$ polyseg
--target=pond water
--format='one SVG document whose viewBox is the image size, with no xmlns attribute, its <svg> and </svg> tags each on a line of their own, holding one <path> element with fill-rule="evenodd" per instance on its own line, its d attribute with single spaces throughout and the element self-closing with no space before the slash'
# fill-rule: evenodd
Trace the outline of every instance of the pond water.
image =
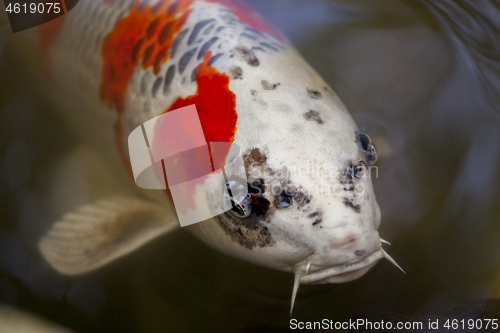
<svg viewBox="0 0 500 333">
<path fill-rule="evenodd" d="M 388 251 L 406 271 L 406 276 L 386 261 L 382 261 L 360 279 L 342 285 L 300 286 L 293 317 L 301 321 L 342 320 L 455 307 L 472 302 L 500 298 L 500 64 L 500 5 L 495 1 L 399 1 L 395 0 L 345 1 L 254 0 L 247 2 L 286 35 L 308 61 L 336 91 L 353 115 L 361 130 L 373 138 L 379 150 L 378 173 L 374 186 L 382 212 L 381 237 L 393 243 Z M 289 308 L 294 276 L 231 259 L 211 249 L 186 232 L 179 232 L 159 238 L 132 254 L 99 270 L 82 276 L 68 277 L 59 275 L 44 262 L 36 247 L 37 241 L 56 217 L 49 193 L 51 174 L 61 171 L 60 161 L 79 143 L 74 135 L 57 116 L 50 101 L 39 94 L 36 84 L 28 79 L 30 71 L 8 47 L 8 33 L 0 29 L 0 302 L 26 309 L 80 332 L 277 332 L 289 328 Z"/>
</svg>

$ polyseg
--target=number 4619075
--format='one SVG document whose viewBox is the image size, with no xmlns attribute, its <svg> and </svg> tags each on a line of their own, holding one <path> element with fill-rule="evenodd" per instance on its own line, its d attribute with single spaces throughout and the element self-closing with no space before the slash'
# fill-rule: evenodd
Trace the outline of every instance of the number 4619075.
<svg viewBox="0 0 500 333">
<path fill-rule="evenodd" d="M 6 9 L 7 13 L 34 13 L 60 13 L 61 11 L 60 3 L 30 3 L 29 5 L 25 3 L 24 4 L 16 3 L 9 3 Z"/>
</svg>

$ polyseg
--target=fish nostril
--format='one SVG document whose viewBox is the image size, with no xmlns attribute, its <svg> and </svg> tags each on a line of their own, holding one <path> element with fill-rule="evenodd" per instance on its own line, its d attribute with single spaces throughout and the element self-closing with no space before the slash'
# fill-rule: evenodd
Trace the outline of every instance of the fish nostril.
<svg viewBox="0 0 500 333">
<path fill-rule="evenodd" d="M 357 256 L 360 257 L 364 255 L 365 254 L 365 250 L 357 250 L 353 253 Z"/>
<path fill-rule="evenodd" d="M 336 249 L 350 248 L 355 246 L 358 242 L 358 241 L 357 237 L 350 235 L 349 236 L 342 239 L 338 241 L 331 244 L 331 248 Z"/>
</svg>

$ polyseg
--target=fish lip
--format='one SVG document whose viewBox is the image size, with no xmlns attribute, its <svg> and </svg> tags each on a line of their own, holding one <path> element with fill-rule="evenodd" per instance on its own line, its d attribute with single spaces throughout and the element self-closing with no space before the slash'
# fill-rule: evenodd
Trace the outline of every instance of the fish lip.
<svg viewBox="0 0 500 333">
<path fill-rule="evenodd" d="M 356 279 L 364 274 L 381 259 L 385 257 L 379 246 L 378 249 L 361 259 L 338 265 L 331 266 L 303 275 L 300 279 L 301 284 L 305 284 L 322 283 L 319 281 L 337 276 L 339 277 L 338 282 L 347 282 Z"/>
</svg>

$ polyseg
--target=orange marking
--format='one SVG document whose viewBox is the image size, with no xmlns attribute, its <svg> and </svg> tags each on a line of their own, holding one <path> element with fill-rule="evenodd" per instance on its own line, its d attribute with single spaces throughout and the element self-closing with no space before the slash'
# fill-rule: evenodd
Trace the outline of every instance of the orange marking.
<svg viewBox="0 0 500 333">
<path fill-rule="evenodd" d="M 140 61 L 143 69 L 154 67 L 155 75 L 159 73 L 162 64 L 169 59 L 169 49 L 174 36 L 181 30 L 183 24 L 178 24 L 192 12 L 189 8 L 194 0 L 184 0 L 170 15 L 166 14 L 173 1 L 160 1 L 155 6 L 147 5 L 143 10 L 139 10 L 140 3 L 136 3 L 130 13 L 116 24 L 112 32 L 105 38 L 102 50 L 102 54 L 104 62 L 103 73 L 103 79 L 100 89 L 101 96 L 108 104 L 109 108 L 116 107 L 120 115 L 124 110 L 125 94 L 135 68 Z M 168 26 L 170 27 L 167 35 L 164 29 Z M 178 17 L 179 13 L 184 16 Z"/>
<path fill-rule="evenodd" d="M 142 62 L 143 70 L 153 66 L 156 75 L 161 70 L 161 65 L 169 59 L 169 49 L 174 36 L 179 32 L 191 11 L 189 8 L 195 0 L 185 0 L 175 7 L 175 10 L 168 11 L 175 1 L 160 1 L 155 6 L 147 5 L 139 11 L 140 3 L 136 3 L 128 15 L 118 22 L 111 33 L 105 38 L 102 49 L 102 55 L 104 63 L 103 70 L 103 77 L 100 89 L 101 98 L 107 103 L 109 108 L 117 107 L 118 115 L 115 125 L 115 138 L 123 161 L 129 165 L 125 152 L 123 151 L 122 138 L 121 117 L 124 111 L 125 94 L 134 70 L 138 63 Z M 166 33 L 166 26 L 170 27 Z"/>
<path fill-rule="evenodd" d="M 196 94 L 183 98 L 178 98 L 165 112 L 175 110 L 192 104 L 196 105 L 202 127 L 207 143 L 214 142 L 234 142 L 234 136 L 237 130 L 236 125 L 238 117 L 236 110 L 236 96 L 229 88 L 229 84 L 230 80 L 227 74 L 218 72 L 215 68 L 206 65 L 211 57 L 211 52 L 207 52 L 204 57 L 204 61 L 199 68 L 199 75 L 197 81 L 198 86 Z M 185 161 L 186 165 L 180 165 L 179 169 L 185 169 L 186 174 L 196 174 L 196 169 L 205 170 L 207 164 L 206 155 L 200 153 L 194 160 Z M 191 190 L 182 201 L 186 205 L 183 207 L 175 206 L 179 211 L 186 212 L 187 207 L 194 209 L 194 201 L 192 197 L 196 184 L 192 184 Z M 224 168 L 224 163 L 220 160 L 221 164 L 212 166 L 216 170 Z M 229 148 L 224 152 L 217 152 L 217 155 L 222 154 L 226 157 L 229 152 Z M 209 148 L 209 155 L 213 165 L 212 151 Z M 199 183 L 203 183 L 206 177 L 202 177 Z M 167 194 L 171 197 L 170 192 L 167 186 Z M 190 138 L 182 138 L 187 141 Z M 184 162 L 180 159 L 180 163 Z"/>
</svg>

